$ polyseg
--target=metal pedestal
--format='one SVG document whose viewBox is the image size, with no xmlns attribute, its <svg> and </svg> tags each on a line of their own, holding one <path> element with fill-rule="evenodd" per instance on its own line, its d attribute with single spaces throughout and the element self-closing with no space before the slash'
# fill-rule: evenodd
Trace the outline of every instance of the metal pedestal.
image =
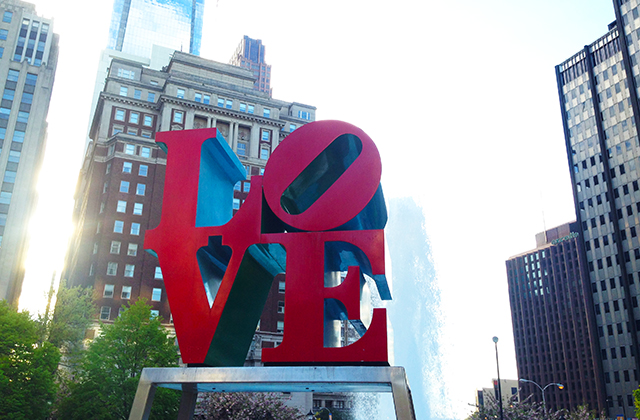
<svg viewBox="0 0 640 420">
<path fill-rule="evenodd" d="M 128 420 L 148 420 L 156 388 L 159 386 L 183 391 L 178 420 L 192 420 L 197 392 L 392 392 L 397 420 L 416 420 L 411 394 L 404 367 L 377 367 L 323 366 L 321 367 L 247 367 L 225 368 L 145 368 L 142 373 L 130 415 Z"/>
</svg>

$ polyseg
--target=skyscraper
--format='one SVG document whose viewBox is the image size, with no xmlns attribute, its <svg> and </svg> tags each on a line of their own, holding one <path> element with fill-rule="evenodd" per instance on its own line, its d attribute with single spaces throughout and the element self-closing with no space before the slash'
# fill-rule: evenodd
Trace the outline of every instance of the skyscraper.
<svg viewBox="0 0 640 420">
<path fill-rule="evenodd" d="M 272 151 L 288 134 L 309 121 L 300 114 L 315 120 L 315 107 L 269 98 L 267 94 L 253 90 L 254 78 L 251 71 L 176 51 L 165 70 L 152 70 L 138 63 L 122 59 L 113 59 L 104 89 L 99 98 L 91 129 L 92 140 L 87 151 L 76 196 L 75 218 L 77 227 L 67 258 L 65 277 L 71 285 L 91 285 L 96 292 L 99 318 L 105 321 L 113 320 L 125 304 L 144 296 L 168 324 L 171 317 L 157 258 L 142 250 L 145 230 L 157 227 L 160 220 L 163 192 L 166 155 L 154 142 L 155 132 L 210 127 L 217 127 L 245 167 L 248 177 L 235 186 L 233 208 L 240 208 L 250 188 L 250 178 L 261 173 Z M 284 300 L 284 280 L 275 279 L 268 304 L 275 308 L 263 317 L 259 328 L 271 332 L 263 334 L 260 348 L 272 346 L 281 340 L 284 317 L 279 309 Z M 259 360 L 259 348 L 254 352 Z"/>
<path fill-rule="evenodd" d="M 272 91 L 270 86 L 271 74 L 271 66 L 265 63 L 265 58 L 266 48 L 259 39 L 253 39 L 245 35 L 230 60 L 230 64 L 251 70 L 256 78 L 254 85 L 254 89 L 268 93 L 271 97 Z"/>
<path fill-rule="evenodd" d="M 108 49 L 114 50 L 143 57 L 150 57 L 153 44 L 176 50 L 187 52 L 196 55 L 200 55 L 204 6 L 204 0 L 115 0 L 109 32 Z"/>
<path fill-rule="evenodd" d="M 560 383 L 564 385 L 563 391 L 555 387 L 548 388 L 545 394 L 547 407 L 555 409 L 574 409 L 578 406 L 587 403 L 591 409 L 603 410 L 605 406 L 605 391 L 602 371 L 599 358 L 598 334 L 594 314 L 590 309 L 593 305 L 590 284 L 583 255 L 579 250 L 581 245 L 579 224 L 574 222 L 557 227 L 536 235 L 537 248 L 512 257 L 506 261 L 516 355 L 519 378 L 524 378 L 544 386 L 550 383 Z M 542 402 L 541 394 L 535 386 L 529 383 L 521 383 L 520 398 L 525 399 L 531 394 L 537 401 Z"/>
<path fill-rule="evenodd" d="M 37 173 L 41 164 L 45 148 L 47 126 L 46 121 L 58 59 L 58 36 L 52 32 L 52 22 L 37 15 L 33 4 L 15 0 L 7 0 L 0 4 L 1 19 L 0 24 L 0 89 L 3 93 L 0 105 L 0 173 L 3 177 L 0 189 L 0 299 L 16 302 L 20 294 L 24 272 L 23 263 L 27 247 L 27 225 L 35 206 Z"/>
<path fill-rule="evenodd" d="M 640 143 L 637 130 L 640 125 L 640 105 L 638 98 L 640 83 L 638 60 L 640 53 L 640 17 L 637 0 L 613 0 L 616 18 L 605 35 L 556 67 L 558 90 L 577 219 L 583 244 L 582 251 L 586 264 L 596 322 L 599 334 L 600 357 L 603 369 L 607 403 L 610 415 L 632 416 L 634 406 L 633 391 L 638 388 L 640 368 L 640 348 L 638 334 L 640 330 L 640 309 L 637 304 L 640 293 L 640 243 L 638 237 L 640 226 Z"/>
</svg>

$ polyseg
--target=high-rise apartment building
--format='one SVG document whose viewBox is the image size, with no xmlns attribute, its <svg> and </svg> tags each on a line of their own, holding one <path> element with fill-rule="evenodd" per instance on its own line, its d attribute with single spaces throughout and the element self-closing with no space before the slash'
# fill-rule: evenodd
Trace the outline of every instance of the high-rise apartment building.
<svg viewBox="0 0 640 420">
<path fill-rule="evenodd" d="M 200 55 L 204 6 L 204 0 L 115 0 L 109 31 L 108 49 L 119 51 L 129 54 L 144 57 L 151 57 L 152 44 L 158 45 L 175 50 L 187 52 L 196 55 Z"/>
<path fill-rule="evenodd" d="M 545 386 L 551 383 L 559 383 L 565 386 L 561 391 L 557 386 L 550 386 L 545 393 L 547 407 L 555 409 L 573 409 L 586 403 L 591 409 L 602 410 L 605 406 L 605 392 L 598 340 L 606 334 L 620 333 L 623 327 L 622 323 L 618 323 L 597 327 L 593 308 L 591 284 L 583 254 L 580 250 L 582 246 L 580 225 L 574 222 L 551 229 L 536 235 L 537 248 L 512 257 L 506 261 L 516 356 L 519 377 Z M 521 400 L 531 395 L 534 400 L 542 402 L 540 390 L 531 383 L 522 382 L 519 386 Z M 628 356 L 629 349 L 624 349 L 619 356 Z"/>
<path fill-rule="evenodd" d="M 230 60 L 230 64 L 248 69 L 252 71 L 256 79 L 254 85 L 254 89 L 268 93 L 271 97 L 272 91 L 270 86 L 271 76 L 271 66 L 265 63 L 265 58 L 266 48 L 259 39 L 253 39 L 245 35 Z"/>
<path fill-rule="evenodd" d="M 599 333 L 600 356 L 603 369 L 607 403 L 610 415 L 632 416 L 634 404 L 632 392 L 637 389 L 640 378 L 640 348 L 638 334 L 640 330 L 640 309 L 637 304 L 640 293 L 640 243 L 638 236 L 640 225 L 640 142 L 637 129 L 640 125 L 640 104 L 638 99 L 640 84 L 640 13 L 637 0 L 613 0 L 616 18 L 605 35 L 556 67 L 556 71 L 567 153 L 575 202 L 575 209 L 579 225 L 596 323 Z"/>
<path fill-rule="evenodd" d="M 309 121 L 299 113 L 315 118 L 315 107 L 273 99 L 268 94 L 253 90 L 254 76 L 249 70 L 200 58 L 186 53 L 176 52 L 165 70 L 152 70 L 132 61 L 113 59 L 104 89 L 100 95 L 91 130 L 92 141 L 87 151 L 78 186 L 75 211 L 77 230 L 68 254 L 66 277 L 71 285 L 92 285 L 96 292 L 100 319 L 107 321 L 115 318 L 124 304 L 143 296 L 168 323 L 171 317 L 157 258 L 142 250 L 145 230 L 157 227 L 160 220 L 163 192 L 166 155 L 154 142 L 155 132 L 210 127 L 217 128 L 245 166 L 248 177 L 235 186 L 233 206 L 239 208 L 249 192 L 251 176 L 260 175 L 273 149 L 291 132 Z M 265 312 L 259 328 L 272 333 L 263 335 L 253 353 L 258 361 L 260 348 L 272 346 L 281 340 L 284 317 L 284 279 L 275 279 L 267 304 L 275 310 Z"/>
<path fill-rule="evenodd" d="M 45 147 L 47 125 L 46 121 L 58 58 L 58 36 L 52 32 L 52 21 L 36 15 L 35 5 L 17 0 L 7 0 L 0 3 L 0 90 L 2 94 L 0 105 L 0 172 L 2 179 L 0 190 L 0 298 L 16 303 L 20 294 L 24 272 L 23 264 L 27 247 L 27 225 L 35 206 L 37 173 L 41 165 Z"/>
</svg>

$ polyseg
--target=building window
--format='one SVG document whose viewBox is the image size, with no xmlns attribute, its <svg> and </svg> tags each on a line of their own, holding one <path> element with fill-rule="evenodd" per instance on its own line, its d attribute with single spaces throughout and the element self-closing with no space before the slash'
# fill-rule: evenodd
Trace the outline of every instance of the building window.
<svg viewBox="0 0 640 420">
<path fill-rule="evenodd" d="M 163 279 L 163 275 L 160 267 L 158 266 L 156 267 L 155 268 L 154 279 L 158 279 L 161 280 Z"/>
<path fill-rule="evenodd" d="M 251 183 L 249 182 L 244 182 L 243 185 L 243 192 L 249 193 L 248 192 L 250 191 Z"/>
<path fill-rule="evenodd" d="M 116 276 L 117 274 L 118 263 L 116 262 L 108 262 L 107 271 L 107 275 L 110 276 Z"/>
<path fill-rule="evenodd" d="M 119 191 L 123 193 L 128 193 L 129 191 L 129 184 L 131 184 L 127 181 L 121 181 Z"/>
<path fill-rule="evenodd" d="M 298 111 L 298 118 L 304 119 L 306 120 L 310 120 L 310 113 L 306 111 Z"/>
<path fill-rule="evenodd" d="M 181 111 L 176 111 L 174 112 L 173 121 L 175 123 L 183 123 L 183 121 L 184 113 Z"/>
<path fill-rule="evenodd" d="M 202 94 L 197 92 L 195 94 L 194 100 L 197 102 L 201 102 L 202 100 Z"/>
<path fill-rule="evenodd" d="M 142 215 L 143 208 L 143 204 L 141 203 L 134 203 L 134 207 L 133 212 L 134 215 Z"/>
<path fill-rule="evenodd" d="M 285 307 L 284 306 L 284 302 L 282 301 L 278 301 L 278 305 L 277 312 L 281 314 L 284 314 Z"/>
<path fill-rule="evenodd" d="M 162 291 L 162 289 L 160 288 L 153 288 L 151 300 L 154 301 L 161 301 Z"/>
<path fill-rule="evenodd" d="M 141 97 L 142 91 L 138 89 L 134 89 L 134 98 L 137 99 L 141 99 Z"/>
<path fill-rule="evenodd" d="M 94 275 L 95 267 L 94 263 L 92 263 L 90 267 L 89 274 L 89 276 L 93 276 Z"/>
<path fill-rule="evenodd" d="M 109 320 L 110 318 L 111 307 L 106 306 L 102 306 L 104 307 L 101 307 L 100 318 L 102 320 Z"/>
<path fill-rule="evenodd" d="M 247 113 L 252 114 L 254 114 L 254 107 L 255 109 L 254 105 L 249 104 L 247 108 Z"/>
<path fill-rule="evenodd" d="M 119 200 L 117 204 L 117 212 L 124 213 L 126 212 L 126 208 L 127 204 L 126 201 L 120 200 Z"/>
<path fill-rule="evenodd" d="M 283 333 L 284 329 L 284 321 L 277 321 L 277 332 L 279 333 Z"/>
<path fill-rule="evenodd" d="M 135 78 L 135 72 L 131 70 L 128 70 L 120 68 L 118 70 L 118 77 L 120 77 L 132 80 Z"/>
<path fill-rule="evenodd" d="M 159 311 L 157 310 L 151 310 L 150 313 L 150 318 L 153 319 L 157 318 L 159 315 Z"/>
<path fill-rule="evenodd" d="M 279 281 L 278 290 L 279 293 L 285 293 L 285 281 Z"/>
<path fill-rule="evenodd" d="M 185 95 L 185 90 L 180 88 L 178 88 L 177 91 L 177 98 L 182 99 L 184 99 Z"/>
<path fill-rule="evenodd" d="M 124 148 L 125 155 L 126 154 L 131 155 L 135 155 L 136 146 L 132 144 L 126 144 Z"/>
<path fill-rule="evenodd" d="M 206 94 L 204 94 L 203 99 L 203 103 L 206 104 L 210 104 L 210 95 Z"/>
<path fill-rule="evenodd" d="M 113 254 L 119 254 L 120 252 L 121 246 L 121 242 L 117 241 L 113 241 L 111 242 L 110 253 Z"/>
<path fill-rule="evenodd" d="M 148 92 L 148 94 L 147 101 L 150 102 L 154 102 L 155 100 L 155 93 L 152 92 Z"/>
<path fill-rule="evenodd" d="M 132 223 L 130 233 L 132 235 L 139 235 L 140 231 L 140 224 L 138 223 Z"/>
<path fill-rule="evenodd" d="M 152 136 L 152 132 L 147 130 L 142 130 L 141 132 L 141 136 L 145 138 L 150 139 Z"/>
<path fill-rule="evenodd" d="M 121 299 L 130 299 L 131 297 L 131 293 L 132 287 L 130 286 L 123 286 L 122 289 L 121 295 Z"/>
<path fill-rule="evenodd" d="M 232 100 L 228 99 L 226 99 L 225 104 L 225 108 L 230 109 L 232 108 L 233 102 Z"/>
<path fill-rule="evenodd" d="M 109 174 L 111 171 L 111 169 L 112 165 L 110 161 L 109 163 L 107 163 L 105 171 L 105 174 Z"/>
<path fill-rule="evenodd" d="M 260 155 L 260 159 L 266 160 L 269 158 L 269 154 L 270 152 L 268 148 L 261 148 Z"/>
<path fill-rule="evenodd" d="M 131 173 L 132 171 L 132 163 L 130 162 L 124 162 L 123 164 L 123 168 L 122 172 L 125 173 Z"/>
<path fill-rule="evenodd" d="M 124 86 L 121 86 L 120 89 L 120 96 L 127 96 L 128 94 L 128 88 Z"/>
<path fill-rule="evenodd" d="M 130 256 L 136 256 L 137 254 L 138 244 L 133 243 L 129 243 L 128 246 L 127 255 Z"/>
<path fill-rule="evenodd" d="M 234 210 L 238 210 L 240 206 L 240 200 L 236 198 L 234 198 L 233 201 L 233 208 Z"/>
<path fill-rule="evenodd" d="M 116 220 L 114 223 L 114 233 L 123 233 L 124 222 L 122 221 Z"/>
<path fill-rule="evenodd" d="M 123 109 L 116 109 L 115 114 L 115 120 L 120 121 L 124 121 L 125 119 L 125 110 Z"/>
<path fill-rule="evenodd" d="M 93 254 L 97 254 L 98 252 L 98 250 L 99 246 L 97 242 L 95 242 L 93 248 Z"/>
<path fill-rule="evenodd" d="M 264 108 L 263 111 L 263 116 L 266 118 L 270 118 L 270 109 L 268 108 Z"/>
<path fill-rule="evenodd" d="M 7 40 L 8 32 L 8 30 L 4 29 L 0 29 L 0 40 Z"/>
<path fill-rule="evenodd" d="M 149 115 L 144 115 L 143 124 L 150 127 L 153 125 L 153 117 Z"/>
<path fill-rule="evenodd" d="M 112 284 L 105 284 L 103 294 L 103 298 L 112 298 L 114 294 L 114 290 L 115 286 Z"/>
<path fill-rule="evenodd" d="M 133 277 L 135 268 L 135 265 L 131 264 L 126 264 L 125 267 L 124 273 L 124 277 Z"/>
<path fill-rule="evenodd" d="M 142 184 L 138 183 L 136 189 L 136 195 L 145 196 L 146 184 Z"/>
<path fill-rule="evenodd" d="M 224 107 L 224 104 L 225 102 L 223 98 L 218 98 L 217 102 L 217 106 L 220 107 Z"/>
<path fill-rule="evenodd" d="M 261 138 L 263 142 L 270 142 L 271 135 L 271 131 L 269 130 L 262 130 L 261 133 Z"/>
<path fill-rule="evenodd" d="M 240 156 L 247 156 L 246 151 L 246 143 L 240 142 L 238 142 L 237 147 L 237 155 Z"/>
<path fill-rule="evenodd" d="M 240 103 L 239 110 L 242 112 L 246 112 L 247 106 L 245 103 Z"/>
<path fill-rule="evenodd" d="M 290 124 L 290 132 L 292 132 L 296 129 L 296 125 L 294 124 Z"/>
<path fill-rule="evenodd" d="M 129 123 L 135 124 L 139 124 L 139 118 L 140 114 L 137 112 L 131 112 L 129 116 Z"/>
<path fill-rule="evenodd" d="M 152 157 L 151 156 L 151 148 L 149 147 L 141 147 L 141 151 L 140 153 L 141 157 L 148 158 Z"/>
<path fill-rule="evenodd" d="M 145 176 L 146 178 L 148 171 L 148 166 L 146 165 L 140 165 L 138 175 L 141 176 Z"/>
<path fill-rule="evenodd" d="M 3 15 L 3 22 L 10 23 L 11 23 L 12 19 L 12 17 L 13 13 L 9 11 L 5 11 Z"/>
<path fill-rule="evenodd" d="M 119 133 L 123 132 L 124 126 L 120 125 L 114 125 L 112 131 L 112 135 L 115 135 Z"/>
</svg>

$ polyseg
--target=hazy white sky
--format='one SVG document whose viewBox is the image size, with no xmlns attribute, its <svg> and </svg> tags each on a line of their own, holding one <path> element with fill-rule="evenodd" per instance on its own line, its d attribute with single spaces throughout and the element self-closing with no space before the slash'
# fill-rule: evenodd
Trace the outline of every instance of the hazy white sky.
<svg viewBox="0 0 640 420">
<path fill-rule="evenodd" d="M 442 338 L 446 358 L 442 382 L 452 396 L 452 417 L 463 418 L 470 410 L 475 388 L 489 385 L 495 374 L 494 334 L 500 337 L 501 377 L 517 378 L 504 260 L 535 247 L 535 233 L 574 219 L 554 67 L 605 33 L 614 16 L 612 0 L 503 0 L 411 1 L 309 1 L 207 0 L 201 56 L 226 63 L 243 35 L 262 39 L 267 48 L 266 61 L 272 65 L 273 97 L 318 106 L 317 119 L 341 119 L 363 128 L 379 146 L 383 163 L 383 185 L 386 196 L 412 196 L 423 205 L 441 288 L 445 323 Z M 32 225 L 34 243 L 23 295 L 40 298 L 65 250 L 73 193 L 81 161 L 99 52 L 105 46 L 112 3 L 71 0 L 36 0 L 38 13 L 54 19 L 54 32 L 61 34 L 60 57 L 50 112 L 47 154 L 41 178 L 41 212 Z M 21 305 L 37 308 L 25 298 Z"/>
</svg>

